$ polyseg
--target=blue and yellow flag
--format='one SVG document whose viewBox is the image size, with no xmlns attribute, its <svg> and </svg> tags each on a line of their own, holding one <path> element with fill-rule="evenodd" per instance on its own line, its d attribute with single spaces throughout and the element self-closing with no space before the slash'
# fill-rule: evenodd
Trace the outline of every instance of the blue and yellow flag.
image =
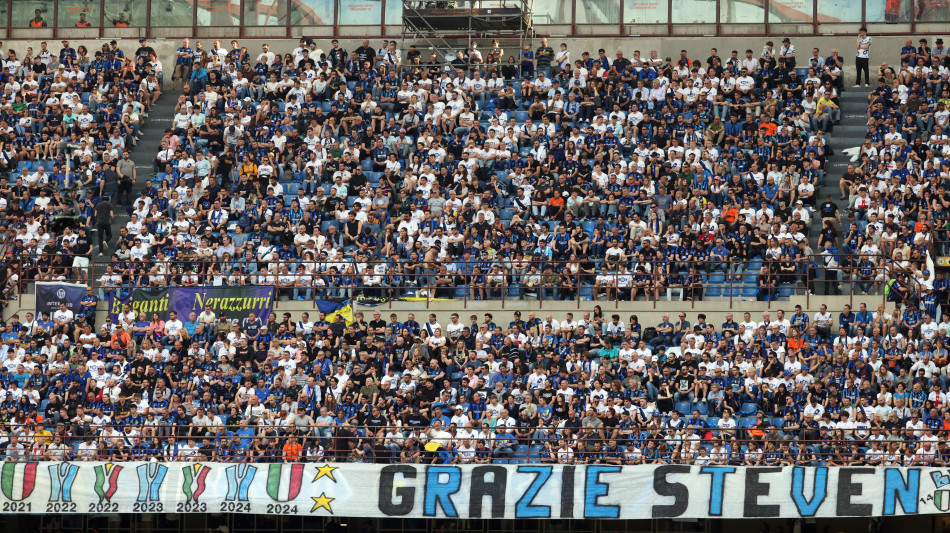
<svg viewBox="0 0 950 533">
<path fill-rule="evenodd" d="M 332 324 L 335 320 L 336 316 L 340 315 L 344 318 L 344 322 L 349 326 L 354 320 L 353 307 L 350 299 L 342 299 L 338 300 L 316 300 L 316 304 L 319 311 L 326 313 L 326 321 Z"/>
</svg>

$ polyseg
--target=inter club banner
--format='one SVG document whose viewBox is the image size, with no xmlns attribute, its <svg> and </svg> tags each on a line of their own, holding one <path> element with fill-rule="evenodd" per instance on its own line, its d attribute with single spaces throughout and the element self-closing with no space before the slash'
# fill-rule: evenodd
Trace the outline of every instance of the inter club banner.
<svg viewBox="0 0 950 533">
<path fill-rule="evenodd" d="M 130 294 L 123 296 L 114 291 L 109 293 L 109 313 L 116 321 L 125 304 L 129 304 L 136 315 L 143 312 L 150 321 L 153 313 L 158 313 L 162 320 L 167 320 L 169 311 L 176 311 L 181 322 L 187 321 L 191 312 L 198 314 L 204 311 L 205 305 L 209 306 L 216 315 L 226 314 L 229 320 L 242 320 L 252 312 L 265 323 L 273 307 L 275 292 L 273 286 L 262 286 L 250 285 L 237 287 L 172 287 L 165 289 L 133 289 Z"/>
<path fill-rule="evenodd" d="M 246 464 L 178 462 L 72 463 L 4 462 L 0 479 L 0 513 L 178 513 L 187 512 L 314 515 L 354 517 L 584 519 L 858 517 L 946 513 L 950 508 L 950 470 L 927 468 L 821 467 L 752 467 L 665 465 L 622 466 L 604 465 L 569 466 L 536 464 L 510 465 L 379 465 L 354 463 Z"/>
<path fill-rule="evenodd" d="M 38 282 L 36 284 L 36 305 L 37 319 L 42 312 L 51 314 L 58 310 L 61 303 L 65 303 L 67 308 L 75 314 L 81 313 L 82 308 L 81 304 L 85 294 L 87 286 L 85 284 Z"/>
</svg>

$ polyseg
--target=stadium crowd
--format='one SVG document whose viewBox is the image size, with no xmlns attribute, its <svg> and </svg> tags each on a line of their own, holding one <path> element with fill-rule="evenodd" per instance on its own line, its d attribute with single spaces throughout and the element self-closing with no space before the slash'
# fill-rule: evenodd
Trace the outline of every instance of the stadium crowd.
<svg viewBox="0 0 950 533">
<path fill-rule="evenodd" d="M 111 216 L 110 203 L 131 195 L 136 177 L 135 166 L 129 154 L 139 138 L 149 110 L 160 94 L 162 64 L 144 38 L 136 50 L 127 54 L 114 39 L 91 53 L 84 44 L 74 47 L 66 39 L 57 53 L 44 40 L 38 50 L 27 48 L 21 60 L 14 49 L 9 49 L 0 74 L 0 218 L 4 234 L 0 305 L 5 306 L 25 281 L 73 280 L 90 278 L 88 266 L 94 252 L 92 230 L 97 227 L 104 234 L 111 233 L 108 224 L 86 223 L 75 215 L 99 211 L 104 220 Z"/>
<path fill-rule="evenodd" d="M 881 65 L 879 87 L 869 93 L 868 142 L 841 182 L 847 207 L 818 197 L 844 82 L 838 50 L 799 57 L 789 38 L 780 45 L 700 59 L 605 51 L 574 57 L 565 45 L 517 51 L 465 49 L 450 64 L 426 63 L 414 47 L 401 52 L 394 41 L 346 52 L 335 39 L 324 52 L 308 39 L 290 53 L 183 42 L 174 56 L 175 115 L 153 160 L 155 175 L 137 192 L 129 154 L 143 118 L 161 95 L 162 65 L 146 42 L 128 59 L 114 42 L 90 57 L 83 46 L 4 60 L 5 171 L 0 190 L 8 233 L 7 297 L 24 281 L 87 278 L 96 243 L 109 264 L 84 298 L 82 311 L 10 318 L 0 338 L 5 458 L 277 460 L 651 462 L 886 464 L 943 464 L 947 461 L 945 423 L 947 303 L 948 281 L 926 270 L 933 223 L 946 224 L 947 55 L 943 48 L 904 47 L 900 74 Z M 729 277 L 761 299 L 771 299 L 823 269 L 828 293 L 850 279 L 863 291 L 887 289 L 902 310 L 822 312 L 712 324 L 665 318 L 655 326 L 603 315 L 598 305 L 581 319 L 518 318 L 506 326 L 453 314 L 443 330 L 435 316 L 327 322 L 323 316 L 253 318 L 237 323 L 211 313 L 165 319 L 128 314 L 96 324 L 97 291 L 180 285 L 274 285 L 285 299 L 416 294 L 494 298 L 503 293 L 551 298 L 702 298 L 705 286 Z M 871 41 L 863 30 L 855 42 L 856 64 L 866 65 Z M 79 201 L 79 224 L 52 224 L 69 209 L 72 195 Z M 112 238 L 113 213 L 124 207 L 130 221 Z M 821 224 L 816 253 L 808 237 Z"/>
<path fill-rule="evenodd" d="M 153 160 L 155 176 L 134 192 L 135 164 L 125 156 L 126 136 L 136 134 L 136 108 L 143 112 L 159 97 L 163 68 L 146 42 L 123 64 L 117 45 L 107 46 L 91 60 L 83 48 L 74 62 L 68 48 L 60 53 L 71 75 L 40 75 L 39 90 L 64 88 L 65 106 L 56 95 L 30 104 L 27 88 L 18 110 L 27 127 L 17 127 L 11 160 L 26 166 L 0 186 L 17 229 L 9 252 L 27 267 L 7 275 L 32 280 L 84 277 L 96 244 L 109 270 L 93 275 L 104 291 L 141 286 L 275 284 L 284 300 L 343 296 L 596 299 L 697 299 L 728 294 L 765 300 L 807 289 L 889 291 L 895 301 L 914 300 L 923 290 L 934 223 L 946 217 L 945 164 L 926 149 L 942 145 L 945 105 L 932 97 L 933 116 L 916 112 L 917 128 L 906 129 L 907 103 L 894 96 L 946 87 L 944 54 L 922 50 L 907 59 L 923 66 L 871 92 L 869 147 L 841 183 L 848 207 L 818 195 L 830 149 L 827 136 L 839 119 L 845 60 L 836 49 L 800 58 L 787 37 L 781 44 L 721 56 L 715 48 L 704 61 L 687 55 L 662 59 L 655 52 L 578 53 L 546 43 L 507 55 L 501 48 L 461 50 L 450 64 L 425 62 L 415 46 L 403 52 L 392 42 L 345 51 L 334 39 L 325 52 L 309 39 L 282 55 L 263 44 L 258 54 L 240 45 L 183 41 L 175 53 L 172 81 L 181 84 L 172 119 Z M 44 192 L 43 182 L 63 183 L 66 158 L 80 170 L 82 231 L 52 231 L 49 222 L 56 213 L 40 206 L 60 204 L 55 188 Z M 66 114 L 65 125 L 51 109 L 68 108 L 77 96 L 91 105 Z M 871 40 L 863 31 L 856 43 L 856 62 L 867 58 Z M 122 206 L 132 218 L 112 236 L 113 214 Z M 129 82 L 110 86 L 116 64 Z M 31 78 L 12 58 L 8 70 Z M 897 137 L 882 130 L 903 127 Z"/>
<path fill-rule="evenodd" d="M 700 313 L 692 324 L 685 313 L 645 328 L 635 316 L 606 315 L 599 306 L 577 318 L 570 312 L 561 319 L 516 311 L 510 324 L 496 324 L 492 315 L 462 317 L 453 312 L 443 327 L 435 313 L 420 321 L 412 314 L 356 314 L 352 323 L 302 313 L 296 321 L 287 313 L 233 322 L 212 312 L 164 321 L 123 313 L 116 324 L 110 318 L 96 331 L 83 319 L 39 321 L 31 314 L 11 319 L 0 339 L 0 376 L 7 388 L 0 406 L 0 453 L 7 460 L 157 460 L 428 462 L 688 463 L 697 464 L 947 465 L 950 460 L 947 444 L 947 343 L 950 315 L 944 313 L 939 324 L 927 314 L 916 326 L 906 312 L 870 311 L 862 304 L 857 312 L 846 306 L 836 317 L 823 306 L 816 314 L 765 312 L 757 322 L 746 312 L 739 322 L 729 313 L 718 327 Z"/>
</svg>

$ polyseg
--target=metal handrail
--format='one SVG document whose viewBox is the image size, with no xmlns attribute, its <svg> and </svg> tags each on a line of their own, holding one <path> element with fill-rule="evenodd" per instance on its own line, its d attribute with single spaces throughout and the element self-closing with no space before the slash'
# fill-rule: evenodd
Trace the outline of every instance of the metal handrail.
<svg viewBox="0 0 950 533">
<path fill-rule="evenodd" d="M 669 271 L 656 268 L 653 262 L 646 263 L 652 270 L 636 279 L 637 273 L 598 269 L 591 273 L 577 272 L 569 275 L 572 281 L 571 285 L 526 285 L 525 279 L 532 264 L 540 271 L 547 265 L 562 268 L 573 262 L 560 260 L 541 261 L 525 260 L 525 271 L 514 274 L 507 269 L 504 260 L 491 263 L 502 267 L 503 283 L 492 286 L 486 274 L 478 274 L 484 279 L 480 282 L 474 282 L 474 274 L 448 274 L 454 278 L 465 277 L 465 282 L 445 285 L 433 284 L 437 271 L 401 273 L 399 284 L 391 285 L 383 282 L 373 285 L 358 282 L 345 286 L 303 287 L 311 291 L 310 300 L 361 295 L 377 296 L 392 301 L 407 297 L 425 298 L 427 305 L 434 299 L 461 299 L 465 307 L 470 300 L 499 300 L 503 308 L 512 299 L 524 300 L 528 295 L 542 303 L 556 294 L 558 301 L 569 301 L 562 297 L 566 289 L 580 309 L 582 301 L 605 302 L 597 298 L 603 294 L 618 307 L 621 301 L 632 301 L 629 295 L 643 296 L 656 307 L 661 298 L 672 300 L 675 293 L 694 307 L 701 293 L 716 299 L 728 299 L 730 306 L 737 300 L 759 299 L 769 304 L 777 298 L 779 287 L 804 292 L 807 300 L 822 287 L 825 272 L 832 270 L 822 264 L 808 265 L 820 255 L 802 257 L 794 261 L 796 268 L 786 280 L 796 278 L 794 283 L 777 284 L 768 296 L 763 295 L 759 287 L 734 279 L 738 276 L 745 280 L 754 273 L 742 268 L 752 262 L 734 258 L 715 264 L 703 260 L 671 261 L 680 265 L 677 275 L 683 272 L 703 277 L 702 281 L 671 286 L 667 283 Z M 131 285 L 129 273 L 122 273 L 123 283 L 117 287 L 104 286 L 100 275 L 111 262 L 94 260 L 86 267 L 63 266 L 69 281 L 85 280 L 101 297 L 109 290 L 130 290 L 136 288 L 176 286 L 183 273 L 173 271 L 185 262 L 179 260 L 151 261 L 147 263 L 125 263 L 131 268 L 165 265 L 167 273 L 162 283 L 155 285 Z M 285 265 L 291 273 L 296 273 L 296 266 L 306 262 L 301 260 L 264 262 L 237 260 L 234 264 L 266 264 L 271 275 L 276 276 Z M 17 264 L 20 293 L 34 281 L 57 281 L 46 277 L 38 278 L 31 273 L 34 267 L 26 266 L 22 261 Z M 840 278 L 837 283 L 847 287 L 853 304 L 855 289 L 866 281 Z M 213 265 L 220 264 L 216 260 L 199 262 L 198 276 L 208 276 Z M 388 261 L 369 261 L 359 278 L 372 271 L 374 266 Z M 613 276 L 613 283 L 603 285 L 596 280 L 605 276 Z M 886 273 L 886 267 L 875 265 L 874 277 Z M 625 273 L 629 278 L 629 286 L 617 287 L 621 280 Z M 310 277 L 328 279 L 331 274 L 314 272 Z M 724 276 L 723 282 L 712 282 L 713 276 Z M 515 283 L 511 283 L 513 275 L 521 278 Z M 463 290 L 460 298 L 456 296 L 457 289 Z M 812 274 L 808 269 L 817 269 L 817 275 Z M 628 260 L 617 263 L 627 265 L 632 262 Z M 540 280 L 544 272 L 536 272 Z M 198 285 L 207 286 L 211 284 L 205 282 Z M 770 261 L 761 259 L 763 265 Z M 478 261 L 468 262 L 475 266 Z"/>
<path fill-rule="evenodd" d="M 930 431 L 945 438 L 946 430 L 893 430 L 900 440 L 883 440 L 884 428 L 858 433 L 854 430 L 787 429 L 769 424 L 763 427 L 751 425 L 742 418 L 744 426 L 728 429 L 694 426 L 672 429 L 655 424 L 638 427 L 628 434 L 607 433 L 594 428 L 583 428 L 575 434 L 558 433 L 557 428 L 540 426 L 525 429 L 530 435 L 519 434 L 514 427 L 508 432 L 464 433 L 454 427 L 444 433 L 430 426 L 422 427 L 391 426 L 368 428 L 345 424 L 318 431 L 283 430 L 277 427 L 245 426 L 218 426 L 205 428 L 205 432 L 183 433 L 180 426 L 170 424 L 171 431 L 163 431 L 163 426 L 152 426 L 155 431 L 146 435 L 126 433 L 66 435 L 58 429 L 56 433 L 22 434 L 17 439 L 26 449 L 23 456 L 8 456 L 6 460 L 92 460 L 133 461 L 154 458 L 161 460 L 215 460 L 231 462 L 276 462 L 314 459 L 348 461 L 355 450 L 369 462 L 469 462 L 463 456 L 489 462 L 496 460 L 516 460 L 522 462 L 558 462 L 574 464 L 621 462 L 626 464 L 691 463 L 703 454 L 714 463 L 758 465 L 771 460 L 784 460 L 796 464 L 827 462 L 830 467 L 864 462 L 863 455 L 877 439 L 882 460 L 885 450 L 899 454 L 901 461 L 907 449 L 915 449 L 922 441 L 916 433 Z M 624 454 L 632 447 L 642 454 L 634 463 Z M 441 444 L 438 450 L 426 450 L 424 444 L 430 440 Z M 48 447 L 54 442 L 65 445 L 65 450 Z M 940 453 L 937 442 L 932 442 L 934 454 Z M 559 449 L 569 453 L 569 459 L 557 453 Z M 464 439 L 475 453 L 469 447 L 459 450 Z M 112 427 L 102 427 L 103 431 L 116 432 Z M 212 449 L 209 455 L 200 449 Z M 881 438 L 871 438 L 875 431 Z M 687 437 L 696 434 L 699 440 Z"/>
</svg>

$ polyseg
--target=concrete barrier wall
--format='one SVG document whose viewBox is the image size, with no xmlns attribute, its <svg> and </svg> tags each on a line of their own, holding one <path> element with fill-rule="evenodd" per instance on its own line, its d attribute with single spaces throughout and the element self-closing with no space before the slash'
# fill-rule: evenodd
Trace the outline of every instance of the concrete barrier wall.
<svg viewBox="0 0 950 533">
<path fill-rule="evenodd" d="M 549 44 L 556 49 L 561 42 L 567 43 L 573 59 L 579 59 L 582 51 L 588 51 L 596 58 L 598 48 L 604 48 L 609 58 L 614 59 L 616 50 L 623 50 L 626 57 L 632 57 L 634 50 L 640 50 L 643 57 L 649 57 L 650 50 L 656 49 L 660 58 L 670 57 L 677 59 L 681 50 L 686 50 L 690 58 L 705 62 L 711 47 L 717 47 L 721 57 L 728 58 L 732 49 L 738 50 L 742 59 L 745 49 L 752 49 L 756 58 L 767 40 L 771 40 L 778 48 L 784 35 L 776 34 L 768 37 L 666 37 L 646 36 L 642 37 L 574 38 L 551 37 Z M 805 65 L 813 47 L 818 47 L 823 58 L 828 55 L 836 47 L 845 61 L 844 71 L 849 81 L 854 73 L 855 36 L 790 36 L 797 49 L 799 66 Z M 883 61 L 899 65 L 899 52 L 904 43 L 905 36 L 876 36 L 872 32 L 871 64 L 873 68 Z M 297 39 L 265 38 L 245 38 L 240 40 L 240 46 L 246 46 L 254 58 L 259 53 L 262 44 L 269 43 L 273 52 L 288 53 L 299 44 Z M 168 75 L 164 79 L 168 85 L 176 51 L 182 40 L 178 38 L 154 38 L 148 42 L 156 51 Z M 341 46 L 351 51 L 360 46 L 362 37 L 370 38 L 372 46 L 379 46 L 379 27 L 372 31 L 363 33 L 358 37 L 340 37 Z M 21 57 L 28 46 L 38 52 L 41 39 L 7 39 L 1 44 L 4 49 L 14 49 Z M 93 53 L 112 39 L 86 39 L 77 37 L 70 40 L 70 46 L 84 45 Z M 137 35 L 133 38 L 116 39 L 127 54 L 139 47 Z M 201 40 L 206 51 L 212 47 L 215 38 L 193 38 L 191 44 Z M 315 39 L 322 50 L 330 50 L 329 37 L 320 37 Z M 61 48 L 60 41 L 51 39 L 44 39 L 55 53 Z M 222 35 L 218 37 L 226 48 L 234 35 Z M 478 44 L 483 48 L 490 46 L 490 40 L 486 39 Z M 505 48 L 505 53 L 517 55 L 517 49 Z M 418 46 L 427 57 L 425 42 Z M 856 33 L 858 24 L 852 29 Z"/>
<path fill-rule="evenodd" d="M 698 313 L 705 313 L 708 321 L 717 327 L 724 321 L 726 313 L 732 313 L 737 321 L 741 321 L 743 313 L 750 312 L 754 321 L 760 321 L 763 312 L 769 312 L 774 320 L 777 309 L 784 309 L 789 316 L 794 312 L 795 305 L 801 305 L 810 316 L 819 311 L 819 306 L 824 303 L 836 318 L 844 305 L 852 305 L 856 311 L 859 303 L 864 302 L 872 312 L 884 299 L 880 296 L 864 296 L 852 298 L 848 296 L 812 296 L 809 303 L 804 296 L 794 296 L 789 301 L 768 303 L 737 300 L 730 306 L 728 301 L 669 302 L 661 301 L 654 306 L 652 302 L 607 302 L 582 301 L 579 307 L 576 301 L 569 301 L 505 300 L 504 307 L 500 301 L 470 301 L 466 303 L 460 300 L 414 301 L 393 302 L 371 307 L 354 304 L 354 312 L 363 312 L 367 321 L 371 319 L 373 311 L 378 310 L 388 322 L 389 313 L 396 312 L 401 320 L 410 312 L 415 313 L 417 321 L 423 322 L 430 312 L 436 314 L 442 324 L 447 323 L 450 313 L 458 312 L 463 323 L 468 323 L 468 316 L 475 314 L 481 322 L 485 313 L 492 313 L 495 323 L 506 324 L 512 320 L 515 311 L 521 311 L 524 320 L 530 311 L 543 320 L 548 313 L 556 320 L 562 320 L 569 312 L 574 314 L 575 320 L 583 318 L 584 314 L 591 312 L 599 304 L 606 315 L 619 314 L 625 323 L 629 320 L 630 315 L 636 315 L 640 323 L 645 326 L 653 326 L 660 322 L 664 313 L 669 314 L 675 323 L 679 311 L 685 311 L 689 321 L 695 323 Z M 303 312 L 309 312 L 312 318 L 317 312 L 313 302 L 283 301 L 277 304 L 275 310 L 279 315 L 288 311 L 296 321 Z M 26 311 L 35 312 L 35 299 L 33 294 L 24 294 L 4 310 L 3 316 L 6 320 L 15 313 L 19 313 L 22 320 Z M 107 302 L 100 302 L 97 311 L 97 324 L 103 323 L 107 312 Z"/>
</svg>

